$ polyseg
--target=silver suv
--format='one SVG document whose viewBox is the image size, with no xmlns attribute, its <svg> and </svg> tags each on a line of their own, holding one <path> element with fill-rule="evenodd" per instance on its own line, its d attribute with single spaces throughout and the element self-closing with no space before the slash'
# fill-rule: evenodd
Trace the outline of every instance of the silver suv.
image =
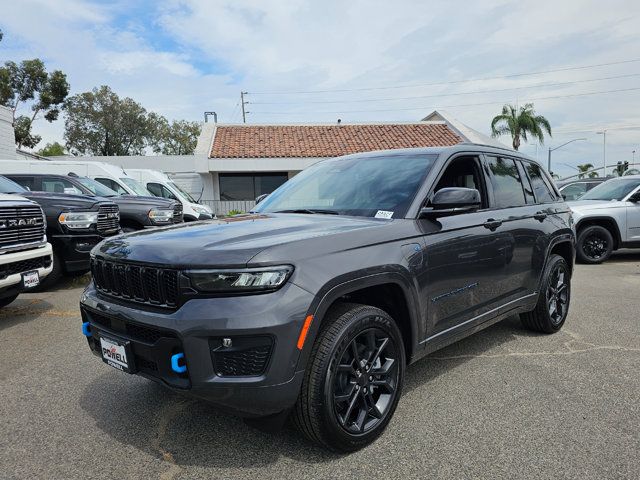
<svg viewBox="0 0 640 480">
<path fill-rule="evenodd" d="M 584 263 L 600 263 L 608 259 L 613 251 L 622 248 L 640 248 L 640 175 L 632 175 L 609 180 L 594 188 L 581 197 L 579 201 L 567 202 L 573 212 L 577 235 L 577 245 L 576 252 L 578 260 Z"/>
</svg>

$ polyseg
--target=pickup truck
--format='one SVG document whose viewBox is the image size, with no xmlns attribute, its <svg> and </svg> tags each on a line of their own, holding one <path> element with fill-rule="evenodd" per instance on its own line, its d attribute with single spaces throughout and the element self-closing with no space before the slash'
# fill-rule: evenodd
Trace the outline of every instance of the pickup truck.
<svg viewBox="0 0 640 480">
<path fill-rule="evenodd" d="M 150 196 L 121 195 L 97 181 L 87 177 L 81 177 L 74 174 L 64 175 L 54 174 L 12 173 L 5 176 L 30 191 L 61 192 L 82 195 L 97 196 L 106 198 L 118 205 L 120 214 L 120 224 L 124 233 L 153 227 L 169 225 L 183 222 L 183 205 L 178 201 Z"/>
<path fill-rule="evenodd" d="M 41 208 L 35 203 L 23 197 L 15 195 L 0 194 L 0 308 L 8 305 L 15 300 L 21 292 L 37 287 L 42 279 L 48 276 L 52 270 L 52 247 L 47 241 L 45 230 L 45 219 Z"/>
<path fill-rule="evenodd" d="M 104 239 L 121 232 L 118 206 L 107 199 L 59 193 L 31 192 L 5 177 L 0 176 L 0 193 L 15 194 L 28 198 L 40 206 L 46 217 L 46 233 L 53 250 L 52 269 L 41 288 L 48 286 L 59 280 L 62 275 L 75 276 L 81 275 L 90 271 L 90 250 Z"/>
</svg>

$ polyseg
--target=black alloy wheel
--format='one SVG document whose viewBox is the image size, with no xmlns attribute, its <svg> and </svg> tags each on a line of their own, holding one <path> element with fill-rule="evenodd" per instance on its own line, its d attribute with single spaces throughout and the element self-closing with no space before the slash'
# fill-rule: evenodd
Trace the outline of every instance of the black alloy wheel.
<svg viewBox="0 0 640 480">
<path fill-rule="evenodd" d="M 551 273 L 551 277 L 548 283 L 546 294 L 547 300 L 547 306 L 549 313 L 550 320 L 553 325 L 560 325 L 566 317 L 569 303 L 569 273 L 564 263 L 557 263 Z"/>
<path fill-rule="evenodd" d="M 333 394 L 333 409 L 339 424 L 350 434 L 362 434 L 375 428 L 385 417 L 396 396 L 399 377 L 397 346 L 392 338 L 379 328 L 372 328 L 358 334 L 343 351 L 332 382 Z"/>
<path fill-rule="evenodd" d="M 601 263 L 609 258 L 614 248 L 614 240 L 610 231 L 600 225 L 593 225 L 580 229 L 577 241 L 577 257 L 582 263 L 593 264 Z"/>
<path fill-rule="evenodd" d="M 372 306 L 344 302 L 334 306 L 326 313 L 311 349 L 300 394 L 293 413 L 292 418 L 299 430 L 311 440 L 329 449 L 339 452 L 352 452 L 371 444 L 381 435 L 393 416 L 401 395 L 405 366 L 405 348 L 402 335 L 394 319 L 385 311 Z"/>
</svg>

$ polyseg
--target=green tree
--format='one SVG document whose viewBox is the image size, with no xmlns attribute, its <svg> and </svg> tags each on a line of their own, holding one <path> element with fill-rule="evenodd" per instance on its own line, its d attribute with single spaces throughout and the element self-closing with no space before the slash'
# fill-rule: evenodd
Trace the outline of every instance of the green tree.
<svg viewBox="0 0 640 480">
<path fill-rule="evenodd" d="M 160 153 L 164 155 L 188 155 L 193 154 L 201 131 L 201 126 L 199 122 L 192 122 L 183 120 L 175 121 L 169 123 L 166 118 L 158 115 L 152 114 L 155 119 L 155 131 L 151 143 L 151 147 L 155 153 Z"/>
<path fill-rule="evenodd" d="M 590 163 L 585 164 L 577 165 L 577 167 L 580 173 L 579 172 L 578 178 L 584 178 L 586 174 L 589 170 L 593 169 L 595 167 Z"/>
<path fill-rule="evenodd" d="M 57 120 L 63 104 L 69 92 L 69 85 L 65 74 L 59 70 L 48 73 L 43 62 L 39 59 L 23 60 L 20 64 L 8 60 L 0 70 L 0 104 L 11 108 L 13 113 L 13 124 L 15 132 L 15 140 L 18 148 L 25 147 L 33 148 L 41 139 L 40 135 L 35 135 L 32 131 L 33 122 L 41 116 L 49 122 Z M 18 115 L 20 106 L 28 107 L 31 111 L 29 115 Z"/>
<path fill-rule="evenodd" d="M 550 124 L 545 117 L 535 114 L 533 103 L 528 103 L 518 109 L 512 105 L 504 105 L 501 113 L 493 118 L 491 125 L 492 137 L 497 137 L 508 133 L 512 138 L 513 149 L 518 150 L 521 143 L 521 139 L 527 141 L 529 136 L 540 141 L 542 145 L 544 142 L 544 130 L 551 136 L 551 129 Z"/>
<path fill-rule="evenodd" d="M 62 156 L 66 154 L 64 146 L 57 142 L 52 143 L 47 143 L 45 147 L 41 149 L 37 152 L 39 155 L 47 157 L 58 156 Z"/>
<path fill-rule="evenodd" d="M 73 153 L 110 156 L 121 155 L 143 155 L 146 147 L 157 130 L 158 115 L 149 114 L 146 109 L 129 97 L 121 98 L 107 86 L 102 86 L 91 91 L 75 95 L 67 99 L 65 103 L 66 114 L 64 136 L 67 148 Z"/>
</svg>

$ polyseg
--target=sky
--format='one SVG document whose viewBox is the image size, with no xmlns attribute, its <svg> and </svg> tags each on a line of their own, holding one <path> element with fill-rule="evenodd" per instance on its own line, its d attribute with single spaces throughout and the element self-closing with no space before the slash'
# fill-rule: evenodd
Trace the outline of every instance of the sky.
<svg viewBox="0 0 640 480">
<path fill-rule="evenodd" d="M 217 111 L 219 122 L 241 123 L 240 91 L 247 92 L 247 123 L 358 122 L 417 121 L 436 109 L 444 110 L 469 126 L 489 135 L 491 120 L 506 102 L 521 105 L 532 101 L 537 111 L 551 122 L 553 136 L 542 145 L 524 144 L 520 150 L 546 163 L 548 150 L 571 140 L 580 139 L 552 152 L 552 170 L 563 176 L 574 174 L 576 164 L 603 165 L 604 136 L 596 132 L 606 130 L 606 161 L 610 166 L 618 161 L 640 161 L 640 4 L 637 0 L 487 1 L 482 2 L 349 0 L 170 0 L 166 1 L 0 0 L 0 28 L 5 34 L 0 46 L 0 62 L 40 57 L 49 70 L 60 69 L 67 73 L 72 95 L 106 84 L 121 96 L 128 96 L 170 119 L 202 120 L 204 111 Z M 64 118 L 50 124 L 39 119 L 33 130 L 44 138 L 40 145 L 63 140 Z M 511 138 L 500 139 L 510 145 Z"/>
</svg>

